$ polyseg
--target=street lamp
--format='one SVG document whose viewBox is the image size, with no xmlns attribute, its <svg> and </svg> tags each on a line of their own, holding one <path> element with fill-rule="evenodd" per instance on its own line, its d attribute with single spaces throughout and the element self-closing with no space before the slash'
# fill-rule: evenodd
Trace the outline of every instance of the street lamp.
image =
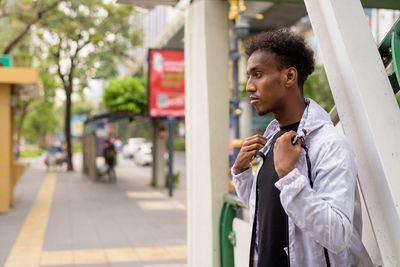
<svg viewBox="0 0 400 267">
<path fill-rule="evenodd" d="M 239 107 L 239 100 L 240 102 L 239 93 L 238 65 L 238 62 L 241 56 L 238 48 L 238 40 L 243 40 L 249 35 L 250 26 L 247 21 L 243 14 L 240 18 L 238 23 L 234 24 L 233 29 L 231 36 L 231 52 L 230 56 L 233 64 L 232 68 L 233 74 L 233 97 L 232 101 L 233 105 L 234 120 L 235 138 L 232 144 L 234 148 L 234 160 L 235 160 L 240 150 L 242 143 L 240 137 L 239 118 L 241 114 L 241 111 Z"/>
<path fill-rule="evenodd" d="M 242 15 L 238 23 L 235 24 L 233 28 L 234 28 L 233 30 L 236 36 L 241 40 L 242 40 L 246 39 L 249 33 L 250 27 L 244 15 Z"/>
</svg>

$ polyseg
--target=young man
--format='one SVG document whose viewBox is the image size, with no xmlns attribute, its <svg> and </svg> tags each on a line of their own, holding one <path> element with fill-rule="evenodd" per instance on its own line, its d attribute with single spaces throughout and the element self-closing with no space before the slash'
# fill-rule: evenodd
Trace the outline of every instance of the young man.
<svg viewBox="0 0 400 267">
<path fill-rule="evenodd" d="M 250 266 L 259 267 L 292 266 L 306 267 L 329 266 L 372 266 L 371 261 L 361 241 L 361 214 L 360 203 L 357 187 L 357 165 L 355 155 L 350 144 L 343 135 L 339 133 L 333 125 L 328 114 L 315 102 L 303 97 L 303 85 L 306 79 L 314 70 L 313 52 L 305 46 L 304 39 L 284 29 L 261 33 L 251 38 L 245 45 L 246 54 L 249 56 L 247 69 L 249 76 L 246 89 L 250 94 L 250 101 L 261 116 L 272 111 L 275 118 L 268 126 L 263 136 L 257 135 L 250 137 L 245 140 L 232 169 L 233 179 L 239 197 L 250 209 L 252 229 L 250 256 Z M 256 156 L 260 156 L 260 160 L 256 174 L 252 170 L 250 161 Z"/>
</svg>

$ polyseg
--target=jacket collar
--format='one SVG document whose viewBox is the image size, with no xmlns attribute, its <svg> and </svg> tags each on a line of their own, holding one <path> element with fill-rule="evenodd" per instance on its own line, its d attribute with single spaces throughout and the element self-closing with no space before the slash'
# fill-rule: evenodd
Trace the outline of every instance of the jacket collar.
<svg viewBox="0 0 400 267">
<path fill-rule="evenodd" d="M 318 104 L 310 98 L 304 98 L 307 106 L 301 118 L 297 133 L 302 136 L 307 135 L 320 128 L 326 124 L 332 124 L 329 114 Z M 260 150 L 265 154 L 269 148 L 272 138 L 280 129 L 278 121 L 275 118 L 267 127 L 264 136 L 268 139 L 267 144 Z"/>
</svg>

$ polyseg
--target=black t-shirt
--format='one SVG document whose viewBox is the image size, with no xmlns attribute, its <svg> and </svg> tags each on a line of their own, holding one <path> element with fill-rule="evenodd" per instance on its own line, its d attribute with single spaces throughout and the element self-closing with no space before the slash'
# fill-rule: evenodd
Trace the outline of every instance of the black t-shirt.
<svg viewBox="0 0 400 267">
<path fill-rule="evenodd" d="M 299 122 L 280 128 L 280 131 L 274 135 L 271 145 L 261 168 L 258 174 L 257 181 L 257 190 L 256 203 L 255 222 L 258 221 L 258 231 L 257 242 L 258 246 L 252 245 L 253 248 L 257 250 L 258 256 L 258 267 L 273 266 L 273 267 L 288 266 L 288 257 L 284 249 L 287 245 L 288 241 L 287 224 L 287 216 L 280 202 L 280 192 L 274 185 L 279 179 L 275 170 L 273 149 L 277 138 L 289 131 L 297 131 Z M 252 243 L 255 242 L 255 224 L 253 224 L 253 232 Z"/>
</svg>

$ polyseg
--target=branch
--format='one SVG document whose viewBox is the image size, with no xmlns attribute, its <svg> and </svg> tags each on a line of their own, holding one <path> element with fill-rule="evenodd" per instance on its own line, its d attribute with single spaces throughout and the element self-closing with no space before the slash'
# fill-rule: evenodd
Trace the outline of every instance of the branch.
<svg viewBox="0 0 400 267">
<path fill-rule="evenodd" d="M 76 57 L 80 50 L 82 50 L 86 45 L 90 44 L 91 40 L 90 36 L 89 39 L 86 41 L 80 46 L 78 46 L 74 54 L 73 55 L 74 59 Z"/>
<path fill-rule="evenodd" d="M 25 29 L 20 32 L 7 46 L 4 50 L 2 54 L 10 54 L 10 53 L 21 40 L 28 32 L 33 24 L 34 24 L 44 17 L 45 14 L 50 10 L 56 7 L 62 0 L 58 0 L 44 9 L 43 10 L 39 10 L 36 17 L 26 24 L 26 25 Z"/>
<path fill-rule="evenodd" d="M 61 58 L 60 54 L 61 52 L 62 40 L 60 37 L 59 44 L 57 51 L 54 53 L 53 54 L 57 62 L 57 71 L 60 78 L 63 84 L 64 88 L 66 88 L 66 83 L 65 78 L 61 71 L 60 58 Z"/>
<path fill-rule="evenodd" d="M 86 45 L 90 44 L 91 40 L 90 36 L 89 39 L 82 44 L 83 45 L 78 46 L 74 53 L 70 56 L 70 63 L 71 61 L 70 71 L 68 75 L 70 84 L 72 88 L 72 85 L 73 73 L 75 66 L 75 61 L 78 54 Z"/>
</svg>

